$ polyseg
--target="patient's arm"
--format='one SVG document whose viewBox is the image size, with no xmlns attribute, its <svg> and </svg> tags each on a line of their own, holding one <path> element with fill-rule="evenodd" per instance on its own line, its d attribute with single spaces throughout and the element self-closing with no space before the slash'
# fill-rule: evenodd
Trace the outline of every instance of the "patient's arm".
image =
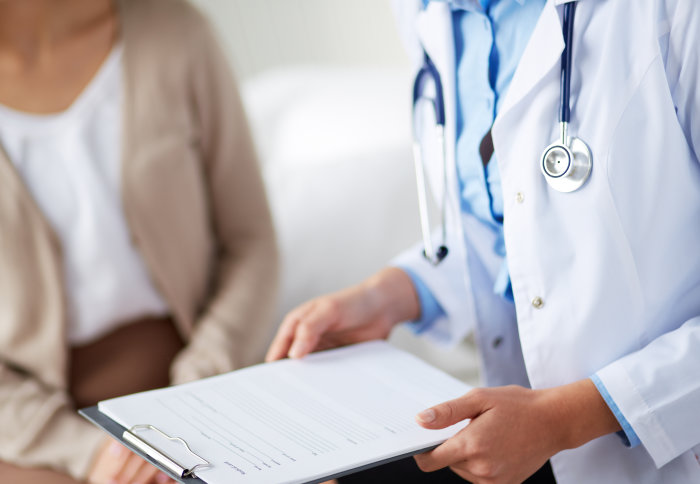
<svg viewBox="0 0 700 484">
<path fill-rule="evenodd" d="M 57 470 L 66 472 L 77 478 L 85 476 L 96 452 L 104 438 L 104 433 L 85 420 L 76 413 L 66 392 L 52 388 L 32 376 L 14 369 L 4 363 L 0 363 L 0 422 L 4 422 L 0 429 L 0 459 L 22 466 L 35 467 L 51 467 Z"/>
<path fill-rule="evenodd" d="M 254 148 L 240 98 L 224 57 L 221 53 L 207 24 L 202 20 L 187 32 L 191 49 L 192 102 L 198 123 L 213 232 L 218 243 L 214 265 L 216 273 L 213 290 L 196 325 L 189 345 L 178 357 L 172 368 L 173 381 L 177 383 L 228 371 L 261 360 L 268 340 L 272 332 L 272 319 L 276 298 L 278 256 L 272 223 Z"/>
</svg>

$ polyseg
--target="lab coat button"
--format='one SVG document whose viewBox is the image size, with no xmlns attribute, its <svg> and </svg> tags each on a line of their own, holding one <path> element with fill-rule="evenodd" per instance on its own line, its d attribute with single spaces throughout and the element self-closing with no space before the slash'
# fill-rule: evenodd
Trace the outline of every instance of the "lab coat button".
<svg viewBox="0 0 700 484">
<path fill-rule="evenodd" d="M 492 345 L 494 349 L 499 347 L 502 343 L 503 342 L 503 338 L 499 336 L 500 337 L 497 337 L 493 340 Z"/>
<path fill-rule="evenodd" d="M 524 196 L 522 192 L 517 192 L 516 195 L 516 202 L 519 203 L 523 203 L 524 199 Z"/>
<path fill-rule="evenodd" d="M 535 309 L 539 309 L 543 307 L 544 305 L 544 301 L 539 297 L 535 297 L 532 301 L 532 305 Z"/>
</svg>

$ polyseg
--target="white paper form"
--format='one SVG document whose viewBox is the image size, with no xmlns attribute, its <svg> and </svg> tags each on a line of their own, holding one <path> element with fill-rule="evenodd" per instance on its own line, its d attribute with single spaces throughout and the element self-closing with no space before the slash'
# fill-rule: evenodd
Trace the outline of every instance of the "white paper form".
<svg viewBox="0 0 700 484">
<path fill-rule="evenodd" d="M 298 483 L 311 481 L 441 443 L 459 430 L 464 424 L 438 431 L 422 429 L 414 420 L 415 414 L 428 407 L 464 394 L 470 387 L 414 357 L 383 342 L 370 342 L 311 355 L 301 360 L 286 360 L 252 367 L 180 386 L 112 399 L 99 404 L 100 411 L 126 428 L 141 424 L 152 424 L 169 435 L 180 437 L 188 442 L 193 451 L 213 463 L 213 467 L 196 472 L 198 476 L 209 484 L 250 483 Z M 147 441 L 148 434 L 139 434 Z"/>
</svg>

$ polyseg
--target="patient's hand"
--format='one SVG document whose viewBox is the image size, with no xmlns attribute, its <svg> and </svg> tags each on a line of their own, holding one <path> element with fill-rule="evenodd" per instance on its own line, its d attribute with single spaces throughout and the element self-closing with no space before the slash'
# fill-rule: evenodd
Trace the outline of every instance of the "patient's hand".
<svg viewBox="0 0 700 484">
<path fill-rule="evenodd" d="M 400 322 L 418 318 L 420 307 L 416 293 L 410 278 L 404 271 L 396 268 L 389 268 L 381 271 L 364 282 L 356 286 L 308 301 L 290 312 L 285 318 L 267 353 L 266 360 L 272 361 L 287 357 L 300 358 L 311 352 L 364 341 L 387 338 L 393 326 Z"/>
<path fill-rule="evenodd" d="M 88 483 L 93 484 L 177 484 L 173 480 L 137 455 L 133 453 L 114 440 L 108 439 L 102 446 L 96 457 L 88 476 Z"/>
</svg>

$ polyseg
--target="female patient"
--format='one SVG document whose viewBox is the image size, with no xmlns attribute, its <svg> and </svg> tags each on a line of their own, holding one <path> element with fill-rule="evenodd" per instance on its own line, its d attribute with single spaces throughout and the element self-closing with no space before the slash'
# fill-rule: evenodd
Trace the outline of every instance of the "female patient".
<svg viewBox="0 0 700 484">
<path fill-rule="evenodd" d="M 139 482 L 166 482 L 166 477 L 114 443 L 76 414 L 75 409 L 105 398 L 213 375 L 254 361 L 265 347 L 274 295 L 277 261 L 270 216 L 239 97 L 207 25 L 191 7 L 179 0 L 0 0 L 0 483 Z"/>
</svg>

